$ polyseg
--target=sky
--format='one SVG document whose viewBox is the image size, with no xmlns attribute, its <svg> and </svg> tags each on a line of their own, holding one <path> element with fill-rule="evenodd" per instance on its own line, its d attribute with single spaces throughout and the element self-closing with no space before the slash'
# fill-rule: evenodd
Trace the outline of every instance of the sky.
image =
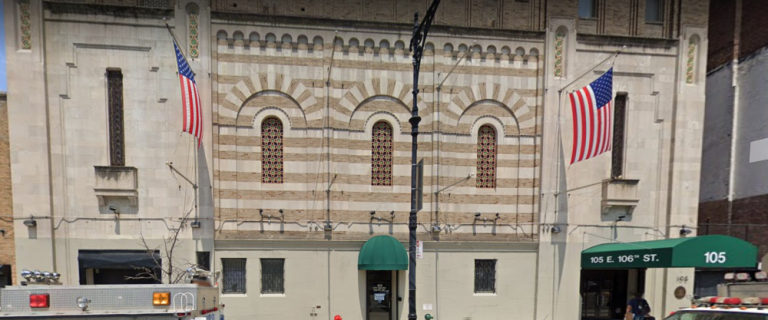
<svg viewBox="0 0 768 320">
<path fill-rule="evenodd" d="M 7 90 L 6 52 L 5 47 L 5 40 L 4 19 L 3 8 L 4 6 L 0 4 L 0 91 L 6 92 Z"/>
</svg>

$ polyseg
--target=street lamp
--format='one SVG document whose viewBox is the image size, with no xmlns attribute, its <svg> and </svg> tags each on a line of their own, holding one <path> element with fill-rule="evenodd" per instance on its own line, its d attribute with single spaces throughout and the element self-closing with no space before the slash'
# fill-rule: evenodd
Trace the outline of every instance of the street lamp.
<svg viewBox="0 0 768 320">
<path fill-rule="evenodd" d="M 418 18 L 418 11 L 414 15 L 414 25 L 413 34 L 410 43 L 410 50 L 413 55 L 414 78 L 413 81 L 413 99 L 412 116 L 409 120 L 411 125 L 412 145 L 411 191 L 411 208 L 409 214 L 409 296 L 409 307 L 408 320 L 417 320 L 416 309 L 416 289 L 415 285 L 416 281 L 416 254 L 415 256 L 416 246 L 417 212 L 417 196 L 419 193 L 417 189 L 417 140 L 419 131 L 418 129 L 421 118 L 418 114 L 418 84 L 420 64 L 428 32 L 436 13 L 440 0 L 434 0 L 424 16 L 424 20 L 419 25 Z"/>
</svg>

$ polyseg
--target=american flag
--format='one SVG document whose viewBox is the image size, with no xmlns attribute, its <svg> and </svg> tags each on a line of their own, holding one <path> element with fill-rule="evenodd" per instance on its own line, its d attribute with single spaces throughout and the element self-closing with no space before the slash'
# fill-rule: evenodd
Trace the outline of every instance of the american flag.
<svg viewBox="0 0 768 320">
<path fill-rule="evenodd" d="M 584 87 L 569 94 L 573 117 L 573 146 L 571 160 L 571 164 L 591 158 L 610 150 L 611 146 L 612 113 L 611 109 L 613 68 L 611 68 L 595 81 Z"/>
<path fill-rule="evenodd" d="M 174 47 L 176 55 L 183 106 L 183 131 L 191 134 L 198 139 L 198 148 L 201 144 L 203 133 L 203 123 L 199 92 L 195 80 L 195 76 L 185 58 L 174 40 Z"/>
</svg>

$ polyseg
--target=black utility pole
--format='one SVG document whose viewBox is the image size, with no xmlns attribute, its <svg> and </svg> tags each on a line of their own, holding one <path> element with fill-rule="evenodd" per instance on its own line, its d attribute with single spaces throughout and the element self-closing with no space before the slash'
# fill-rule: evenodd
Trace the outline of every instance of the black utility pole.
<svg viewBox="0 0 768 320">
<path fill-rule="evenodd" d="M 409 216 L 409 307 L 408 320 L 417 320 L 416 309 L 416 249 L 417 211 L 421 208 L 417 208 L 418 201 L 417 197 L 419 193 L 417 189 L 417 140 L 421 118 L 418 114 L 418 108 L 417 104 L 419 91 L 418 86 L 420 64 L 423 53 L 423 47 L 430 27 L 434 18 L 440 0 L 434 0 L 426 13 L 423 21 L 419 24 L 417 11 L 414 16 L 414 26 L 413 35 L 410 44 L 410 49 L 413 54 L 413 65 L 414 69 L 413 88 L 413 99 L 412 116 L 409 121 L 412 127 L 411 131 L 412 139 L 412 159 L 411 182 L 411 208 Z"/>
</svg>

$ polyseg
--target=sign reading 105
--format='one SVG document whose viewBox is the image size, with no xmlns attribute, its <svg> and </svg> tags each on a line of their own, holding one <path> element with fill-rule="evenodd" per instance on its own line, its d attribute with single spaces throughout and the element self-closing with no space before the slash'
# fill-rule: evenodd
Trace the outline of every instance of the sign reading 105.
<svg viewBox="0 0 768 320">
<path fill-rule="evenodd" d="M 716 263 L 721 264 L 726 262 L 726 252 L 707 252 L 705 253 L 704 254 L 706 263 Z"/>
</svg>

